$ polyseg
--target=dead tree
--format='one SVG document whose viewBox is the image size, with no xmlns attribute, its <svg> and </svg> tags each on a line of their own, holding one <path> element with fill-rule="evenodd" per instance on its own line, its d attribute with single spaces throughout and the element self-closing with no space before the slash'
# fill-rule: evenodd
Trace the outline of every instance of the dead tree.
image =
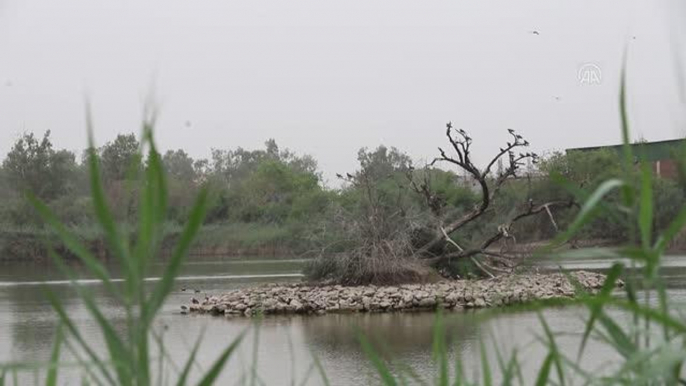
<svg viewBox="0 0 686 386">
<path fill-rule="evenodd" d="M 411 189 L 421 196 L 436 220 L 433 238 L 417 250 L 416 254 L 422 257 L 425 263 L 432 266 L 437 266 L 452 259 L 469 258 L 483 271 L 492 276 L 489 270 L 498 270 L 493 267 L 488 267 L 474 258 L 478 255 L 489 255 L 495 258 L 501 258 L 500 254 L 489 252 L 488 248 L 497 241 L 512 237 L 512 227 L 517 221 L 545 212 L 549 217 L 553 226 L 557 229 L 557 224 L 554 219 L 552 210 L 566 208 L 576 205 L 573 201 L 552 201 L 537 205 L 529 199 L 526 209 L 498 227 L 496 232 L 475 247 L 464 248 L 451 239 L 450 235 L 479 218 L 486 213 L 500 189 L 507 180 L 516 177 L 521 167 L 528 161 L 536 163 L 539 157 L 533 152 L 519 152 L 518 150 L 529 146 L 529 142 L 513 130 L 507 129 L 512 138 L 490 161 L 482 170 L 473 163 L 471 150 L 472 139 L 463 129 L 455 129 L 448 122 L 446 132 L 447 138 L 452 148 L 451 156 L 443 148 L 439 148 L 440 157 L 435 158 L 427 167 L 431 167 L 440 162 L 448 163 L 467 173 L 478 185 L 481 192 L 481 200 L 473 209 L 453 219 L 446 219 L 443 213 L 444 201 L 432 190 L 425 174 L 425 180 L 418 183 L 412 173 L 408 173 Z M 491 170 L 501 159 L 506 159 L 509 164 L 495 175 Z M 447 251 L 446 245 L 452 245 L 454 251 Z"/>
</svg>

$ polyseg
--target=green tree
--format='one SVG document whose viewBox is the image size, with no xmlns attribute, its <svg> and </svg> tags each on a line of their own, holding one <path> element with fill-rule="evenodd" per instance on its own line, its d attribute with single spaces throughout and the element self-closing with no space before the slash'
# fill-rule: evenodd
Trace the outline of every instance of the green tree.
<svg viewBox="0 0 686 386">
<path fill-rule="evenodd" d="M 622 171 L 620 157 L 618 153 L 609 149 L 600 149 L 589 151 L 573 151 L 566 153 L 557 152 L 542 160 L 540 164 L 540 168 L 549 178 L 556 174 L 563 176 L 569 181 L 583 188 L 594 189 L 604 180 L 620 175 Z"/>
<path fill-rule="evenodd" d="M 195 162 L 185 151 L 179 149 L 175 151 L 170 150 L 166 152 L 162 158 L 162 161 L 168 176 L 176 180 L 190 184 L 194 183 L 197 177 L 196 173 Z"/>
<path fill-rule="evenodd" d="M 411 158 L 406 154 L 394 147 L 388 148 L 383 145 L 379 145 L 375 150 L 370 151 L 366 148 L 361 148 L 358 152 L 358 159 L 361 169 L 358 173 L 363 173 L 369 178 L 375 180 L 385 179 L 398 173 L 403 173 L 410 169 L 412 164 Z"/>
<path fill-rule="evenodd" d="M 3 167 L 7 182 L 18 192 L 29 191 L 44 200 L 52 200 L 66 193 L 72 181 L 72 175 L 76 167 L 74 154 L 66 150 L 54 150 L 50 138 L 50 131 L 46 131 L 42 139 L 38 139 L 33 133 L 26 133 L 16 141 L 3 163 Z"/>
<path fill-rule="evenodd" d="M 318 183 L 318 177 L 314 174 L 298 170 L 282 162 L 274 160 L 266 160 L 261 163 L 254 172 L 245 180 L 240 189 L 242 198 L 242 221 L 259 221 L 273 223 L 279 223 L 323 210 L 325 199 L 321 188 Z"/>
<path fill-rule="evenodd" d="M 119 134 L 114 141 L 109 142 L 100 149 L 101 166 L 103 176 L 106 182 L 117 181 L 124 180 L 133 171 L 140 169 L 140 145 L 134 134 Z"/>
</svg>

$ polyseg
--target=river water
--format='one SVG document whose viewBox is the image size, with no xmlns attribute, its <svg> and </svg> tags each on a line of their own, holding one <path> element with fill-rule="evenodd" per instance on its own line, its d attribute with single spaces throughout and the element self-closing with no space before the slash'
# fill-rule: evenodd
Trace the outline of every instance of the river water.
<svg viewBox="0 0 686 386">
<path fill-rule="evenodd" d="M 400 366 L 406 366 L 419 376 L 430 381 L 435 371 L 431 356 L 435 315 L 431 313 L 359 314 L 312 316 L 269 316 L 257 322 L 246 318 L 230 318 L 180 314 L 180 306 L 189 303 L 191 297 L 215 294 L 230 289 L 270 282 L 290 282 L 300 280 L 299 273 L 304 261 L 265 258 L 196 260 L 187 263 L 173 293 L 166 303 L 157 321 L 158 331 L 164 331 L 165 346 L 173 362 L 182 365 L 196 340 L 204 337 L 197 356 L 200 367 L 207 369 L 223 349 L 243 331 L 250 330 L 237 354 L 230 360 L 219 384 L 243 384 L 251 374 L 254 362 L 259 380 L 268 385 L 301 384 L 323 384 L 318 372 L 311 372 L 313 358 L 318 358 L 331 385 L 356 385 L 376 383 L 376 378 L 359 344 L 358 333 L 370 337 L 379 351 Z M 98 327 L 67 282 L 48 265 L 0 264 L 0 363 L 48 361 L 58 319 L 45 296 L 45 290 L 56 293 L 86 339 L 104 349 Z M 496 340 L 504 355 L 517 348 L 526 378 L 532 377 L 541 365 L 545 351 L 536 338 L 542 331 L 537 312 L 501 310 L 490 310 L 449 312 L 444 315 L 449 353 L 451 361 L 461 357 L 470 376 L 478 376 L 479 347 L 482 343 L 491 348 Z M 543 313 L 552 330 L 565 333 L 558 342 L 564 352 L 573 356 L 578 348 L 585 312 L 582 307 L 546 309 Z M 686 303 L 686 257 L 672 256 L 666 258 L 663 273 L 669 280 L 669 295 L 672 302 Z M 124 326 L 124 316 L 112 298 L 106 295 L 99 283 L 84 276 L 82 283 L 90 289 L 115 326 Z M 599 345 L 592 345 L 582 359 L 582 364 L 591 369 L 603 368 L 613 354 Z M 611 265 L 607 260 L 583 259 L 562 263 L 564 268 L 602 271 Z M 19 373 L 20 384 L 40 383 L 43 374 L 34 370 Z M 60 384 L 77 384 L 80 378 L 76 369 L 64 369 Z M 194 296 L 182 288 L 199 289 L 202 293 Z M 492 366 L 497 367 L 493 350 L 488 350 Z M 173 381 L 175 371 L 170 368 L 165 371 Z M 164 263 L 158 263 L 154 268 L 160 272 Z M 550 263 L 542 263 L 541 267 L 551 268 Z"/>
</svg>

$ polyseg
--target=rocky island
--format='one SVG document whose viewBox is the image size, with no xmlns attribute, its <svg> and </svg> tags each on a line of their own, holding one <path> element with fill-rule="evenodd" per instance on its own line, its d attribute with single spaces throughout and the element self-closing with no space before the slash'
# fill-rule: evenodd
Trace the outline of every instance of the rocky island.
<svg viewBox="0 0 686 386">
<path fill-rule="evenodd" d="M 194 299 L 188 308 L 192 313 L 207 313 L 215 315 L 238 316 L 251 316 L 259 314 L 313 314 L 363 312 L 392 312 L 432 310 L 438 308 L 455 309 L 495 307 L 553 298 L 573 298 L 576 293 L 575 287 L 565 274 L 559 273 L 539 274 L 513 275 L 481 280 L 447 280 L 434 283 L 391 286 L 357 286 L 294 284 L 272 284 L 256 287 L 233 290 L 221 295 L 208 296 L 202 300 Z M 592 293 L 600 289 L 604 283 L 605 275 L 586 271 L 576 271 L 568 275 L 583 288 Z"/>
</svg>

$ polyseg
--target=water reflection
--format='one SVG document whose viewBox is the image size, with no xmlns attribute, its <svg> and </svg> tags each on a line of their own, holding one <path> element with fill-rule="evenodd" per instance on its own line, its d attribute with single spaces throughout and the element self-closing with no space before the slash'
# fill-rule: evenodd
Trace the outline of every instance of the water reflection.
<svg viewBox="0 0 686 386">
<path fill-rule="evenodd" d="M 230 363 L 223 381 L 237 382 L 237 374 L 248 374 L 255 354 L 258 359 L 257 370 L 265 384 L 282 384 L 305 378 L 314 355 L 321 361 L 333 385 L 366 384 L 376 378 L 358 342 L 358 334 L 364 334 L 380 352 L 409 367 L 416 373 L 430 380 L 434 370 L 431 359 L 434 318 L 432 313 L 392 313 L 388 314 L 334 314 L 317 317 L 299 316 L 266 317 L 260 321 L 258 340 L 249 335 L 234 359 Z M 179 306 L 189 302 L 190 297 L 223 292 L 228 289 L 254 285 L 275 280 L 271 275 L 284 275 L 279 281 L 300 280 L 290 275 L 299 272 L 302 261 L 234 261 L 209 260 L 187 264 L 183 279 L 170 297 L 156 323 L 168 326 L 166 333 L 167 348 L 176 364 L 186 359 L 195 340 L 204 335 L 204 342 L 197 358 L 206 368 L 228 344 L 242 332 L 254 327 L 255 320 L 180 314 Z M 48 360 L 57 319 L 42 291 L 48 289 L 60 298 L 69 314 L 88 341 L 98 345 L 102 340 L 96 325 L 69 285 L 31 285 L 28 281 L 63 280 L 50 266 L 16 265 L 0 265 L 0 332 L 0 362 Z M 495 340 L 505 355 L 515 348 L 521 350 L 525 374 L 536 374 L 544 354 L 540 344 L 532 344 L 540 327 L 538 316 L 531 312 L 478 312 L 449 312 L 444 315 L 450 360 L 462 357 L 467 368 L 476 370 L 481 341 L 490 348 Z M 564 351 L 574 356 L 583 327 L 584 310 L 580 308 L 547 309 L 545 316 L 552 329 L 569 333 L 558 342 Z M 669 258 L 663 270 L 671 285 L 670 296 L 673 301 L 686 303 L 686 292 L 682 290 L 686 276 L 686 265 L 677 258 Z M 89 289 L 116 328 L 124 328 L 124 317 L 114 299 L 105 295 L 100 285 L 91 285 Z M 600 347 L 593 347 L 582 360 L 592 369 L 612 358 L 612 352 Z M 573 267 L 599 269 L 610 264 L 606 261 L 591 260 Z M 203 292 L 199 295 L 181 291 L 181 287 L 198 288 Z M 308 383 L 317 386 L 322 381 L 314 375 Z M 164 264 L 155 264 L 153 274 L 159 274 Z M 67 372 L 63 377 L 79 380 L 77 374 Z M 491 363 L 495 365 L 496 359 L 491 351 Z M 33 377 L 27 377 L 28 382 L 33 383 Z"/>
</svg>

